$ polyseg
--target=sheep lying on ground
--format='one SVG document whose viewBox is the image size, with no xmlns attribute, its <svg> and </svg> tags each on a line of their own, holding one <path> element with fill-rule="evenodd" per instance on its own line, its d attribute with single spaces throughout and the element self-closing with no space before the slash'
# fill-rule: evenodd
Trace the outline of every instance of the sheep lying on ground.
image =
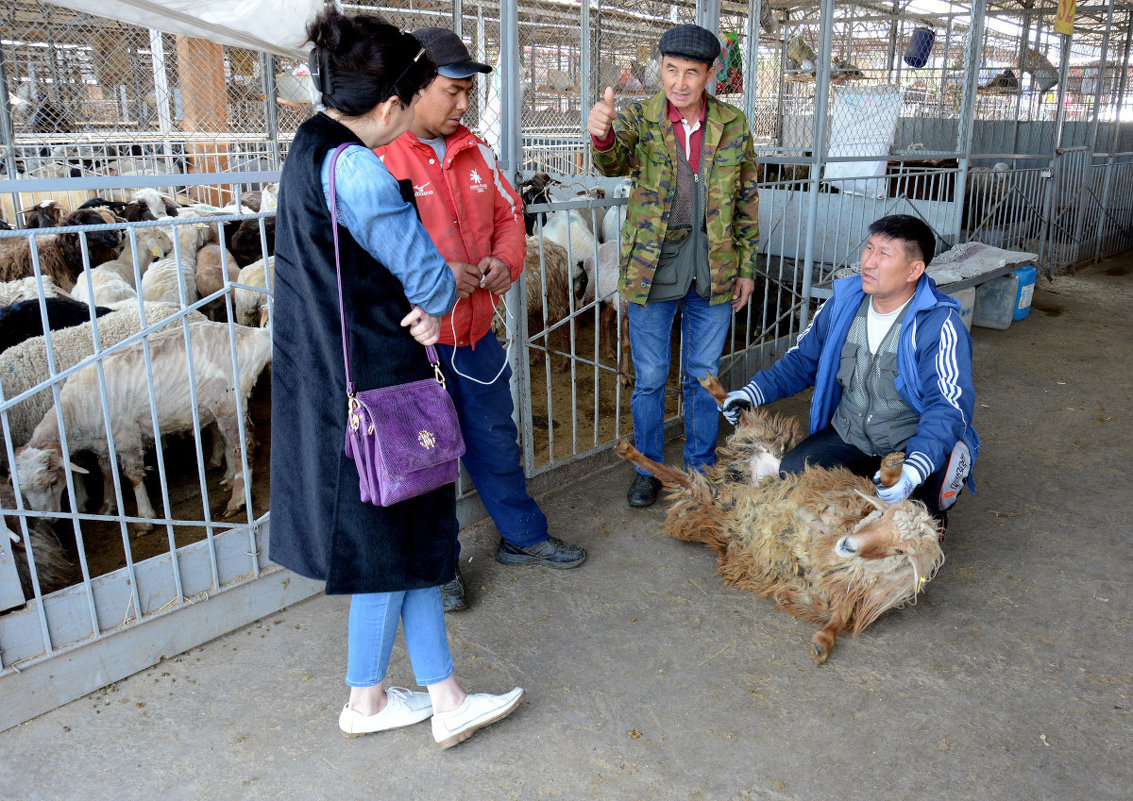
<svg viewBox="0 0 1133 801">
<path fill-rule="evenodd" d="M 37 243 L 40 271 L 45 276 L 50 276 L 61 289 L 69 292 L 84 267 L 79 232 L 43 236 Z M 19 240 L 18 244 L 11 246 L 0 255 L 0 281 L 10 281 L 34 275 L 34 270 L 29 240 Z M 103 230 L 86 233 L 89 264 L 98 264 L 104 261 L 116 259 L 120 252 L 123 233 L 119 230 Z M 118 221 L 112 213 L 104 209 L 80 209 L 67 216 L 60 224 L 64 226 L 102 225 Z"/>
<path fill-rule="evenodd" d="M 271 360 L 270 331 L 243 327 L 235 328 L 238 381 L 234 381 L 227 323 L 197 322 L 188 326 L 200 425 L 216 423 L 224 440 L 232 493 L 224 514 L 233 515 L 245 507 L 244 474 L 239 469 L 241 454 L 237 402 L 245 425 L 250 424 L 246 401 L 259 375 Z M 134 525 L 138 531 L 153 530 L 149 520 L 157 517 L 144 486 L 146 452 L 154 440 L 144 356 L 140 343 L 104 358 L 103 363 L 114 445 L 123 472 L 132 485 L 141 522 Z M 178 327 L 148 337 L 160 436 L 194 429 L 184 331 Z M 17 451 L 15 465 L 20 487 L 32 509 L 59 512 L 66 478 L 56 409 L 48 410 L 25 446 Z M 61 391 L 59 401 L 71 453 L 88 450 L 98 456 L 108 490 L 104 494 L 106 509 L 114 499 L 107 432 L 99 399 L 98 372 L 93 365 L 71 376 Z M 247 458 L 251 462 L 252 436 L 246 428 Z"/>
<path fill-rule="evenodd" d="M 673 492 L 674 501 L 663 527 L 668 536 L 713 547 L 719 558 L 718 572 L 727 584 L 775 599 L 778 608 L 823 627 L 812 637 L 811 656 L 816 665 L 825 662 L 839 633 L 851 630 L 857 635 L 885 611 L 911 602 L 943 562 L 939 527 L 920 502 L 906 500 L 890 505 L 876 498 L 873 482 L 843 469 L 808 468 L 803 474 L 765 478 L 751 485 L 752 465 L 769 456 L 777 460 L 793 444 L 795 424 L 758 409 L 743 412 L 736 432 L 718 452 L 718 463 L 702 475 L 651 462 L 624 440 L 617 447 L 618 454 L 653 474 Z"/>
</svg>

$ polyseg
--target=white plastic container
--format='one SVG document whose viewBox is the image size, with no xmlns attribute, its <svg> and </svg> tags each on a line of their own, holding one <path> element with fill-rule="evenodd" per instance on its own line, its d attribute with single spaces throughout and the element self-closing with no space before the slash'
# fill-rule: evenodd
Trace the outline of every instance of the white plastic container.
<svg viewBox="0 0 1133 801">
<path fill-rule="evenodd" d="M 960 313 L 961 319 L 966 329 L 970 331 L 972 324 L 976 295 L 976 287 L 967 287 L 953 292 L 946 292 L 951 296 L 957 299 L 961 305 Z"/>
<path fill-rule="evenodd" d="M 1011 325 L 1019 296 L 1019 276 L 1012 273 L 988 281 L 980 285 L 976 291 L 972 320 L 974 326 L 998 329 L 1006 329 Z"/>
</svg>

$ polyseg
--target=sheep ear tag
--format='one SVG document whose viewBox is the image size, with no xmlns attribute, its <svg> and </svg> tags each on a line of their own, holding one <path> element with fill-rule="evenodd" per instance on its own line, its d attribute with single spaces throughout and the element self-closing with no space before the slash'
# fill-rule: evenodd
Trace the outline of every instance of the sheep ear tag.
<svg viewBox="0 0 1133 801">
<path fill-rule="evenodd" d="M 72 472 L 85 475 L 89 474 L 88 470 L 71 462 L 70 461 L 69 467 Z"/>
</svg>

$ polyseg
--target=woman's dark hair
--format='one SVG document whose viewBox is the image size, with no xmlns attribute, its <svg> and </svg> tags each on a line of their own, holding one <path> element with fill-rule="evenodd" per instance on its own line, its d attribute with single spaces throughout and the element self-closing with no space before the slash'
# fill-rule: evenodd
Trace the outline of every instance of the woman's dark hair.
<svg viewBox="0 0 1133 801">
<path fill-rule="evenodd" d="M 901 241 L 909 258 L 923 260 L 926 266 L 931 262 L 935 252 L 935 236 L 932 230 L 924 221 L 910 215 L 896 214 L 881 218 L 872 223 L 868 229 L 870 234 Z"/>
<path fill-rule="evenodd" d="M 428 86 L 436 74 L 436 67 L 419 42 L 412 36 L 372 15 L 345 15 L 332 7 L 321 12 L 307 26 L 308 39 L 315 46 L 311 51 L 310 66 L 313 82 L 321 94 L 323 104 L 348 116 L 360 116 L 395 95 L 407 106 L 417 92 Z"/>
</svg>

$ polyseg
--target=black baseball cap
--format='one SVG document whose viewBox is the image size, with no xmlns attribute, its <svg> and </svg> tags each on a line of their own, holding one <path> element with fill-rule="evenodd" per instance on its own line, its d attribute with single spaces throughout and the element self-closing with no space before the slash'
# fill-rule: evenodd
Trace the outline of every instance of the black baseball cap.
<svg viewBox="0 0 1133 801">
<path fill-rule="evenodd" d="M 421 44 L 437 66 L 439 74 L 452 79 L 465 79 L 477 73 L 490 73 L 493 67 L 472 60 L 467 48 L 459 36 L 450 30 L 438 27 L 424 27 L 413 31 L 413 35 Z"/>
</svg>

